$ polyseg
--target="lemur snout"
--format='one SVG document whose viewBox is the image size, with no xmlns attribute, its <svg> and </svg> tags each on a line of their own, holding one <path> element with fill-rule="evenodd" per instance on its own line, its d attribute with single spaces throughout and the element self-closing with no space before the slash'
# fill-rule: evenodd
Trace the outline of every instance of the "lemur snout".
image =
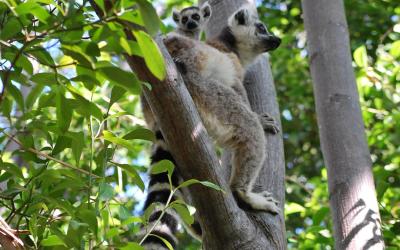
<svg viewBox="0 0 400 250">
<path fill-rule="evenodd" d="M 281 39 L 278 37 L 274 35 L 269 35 L 266 41 L 267 45 L 267 51 L 276 49 L 277 48 L 278 48 L 281 43 Z"/>
<path fill-rule="evenodd" d="M 197 23 L 193 21 L 189 21 L 187 24 L 187 28 L 190 29 L 194 29 L 198 27 Z"/>
</svg>

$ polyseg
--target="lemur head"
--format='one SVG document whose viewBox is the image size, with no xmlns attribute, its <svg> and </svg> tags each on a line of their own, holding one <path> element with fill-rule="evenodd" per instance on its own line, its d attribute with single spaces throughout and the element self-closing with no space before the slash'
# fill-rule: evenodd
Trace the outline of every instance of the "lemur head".
<svg viewBox="0 0 400 250">
<path fill-rule="evenodd" d="M 235 41 L 235 49 L 242 63 L 246 65 L 252 62 L 256 57 L 262 53 L 276 49 L 281 43 L 281 39 L 271 33 L 269 33 L 265 25 L 261 22 L 257 16 L 255 9 L 244 7 L 232 14 L 228 20 L 228 27 Z"/>
<path fill-rule="evenodd" d="M 187 7 L 179 12 L 173 9 L 173 19 L 178 26 L 178 31 L 182 32 L 189 36 L 198 36 L 205 26 L 211 15 L 211 6 L 206 2 L 200 8 L 196 6 Z"/>
</svg>

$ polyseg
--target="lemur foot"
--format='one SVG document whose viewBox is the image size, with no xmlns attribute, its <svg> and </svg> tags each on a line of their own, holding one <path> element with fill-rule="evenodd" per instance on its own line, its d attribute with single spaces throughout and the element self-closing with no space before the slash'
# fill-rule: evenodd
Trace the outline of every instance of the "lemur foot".
<svg viewBox="0 0 400 250">
<path fill-rule="evenodd" d="M 259 119 L 265 131 L 271 132 L 272 134 L 276 134 L 280 132 L 280 130 L 278 125 L 272 116 L 267 113 L 262 113 L 264 114 L 259 114 Z"/>
<path fill-rule="evenodd" d="M 273 213 L 274 214 L 278 214 L 280 211 L 279 207 L 277 206 L 278 202 L 272 197 L 271 193 L 267 192 L 256 193 L 249 191 L 245 191 L 241 189 L 236 189 L 238 190 L 234 190 L 234 194 L 236 194 L 238 198 L 249 206 L 253 209 L 257 210 L 261 210 Z"/>
<path fill-rule="evenodd" d="M 272 194 L 268 191 L 264 191 L 260 193 L 258 194 L 260 194 L 264 197 L 268 199 L 270 201 L 276 204 L 277 205 L 279 205 L 279 202 L 273 198 Z"/>
</svg>

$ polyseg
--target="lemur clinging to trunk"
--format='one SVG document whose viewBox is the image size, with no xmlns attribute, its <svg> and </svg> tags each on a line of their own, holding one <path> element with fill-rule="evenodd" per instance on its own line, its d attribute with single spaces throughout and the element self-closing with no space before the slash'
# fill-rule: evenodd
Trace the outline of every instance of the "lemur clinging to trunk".
<svg viewBox="0 0 400 250">
<path fill-rule="evenodd" d="M 254 16 L 252 11 L 246 8 L 237 12 L 229 18 L 228 26 L 222 31 L 218 37 L 209 41 L 207 45 L 184 37 L 176 33 L 168 37 L 165 41 L 167 47 L 173 58 L 178 65 L 189 91 L 193 98 L 207 129 L 220 146 L 234 150 L 234 167 L 231 180 L 232 190 L 239 202 L 247 204 L 250 208 L 264 210 L 275 213 L 279 210 L 270 192 L 254 193 L 252 187 L 264 160 L 264 139 L 263 128 L 277 133 L 277 127 L 268 115 L 260 116 L 251 111 L 243 84 L 244 67 L 254 60 L 256 56 L 266 51 L 275 49 L 281 41 L 267 32 L 265 26 Z M 173 236 L 176 231 L 176 218 L 171 211 L 162 221 L 156 234 L 165 238 L 173 244 L 177 241 Z M 165 185 L 164 189 L 154 189 L 158 193 L 154 195 L 152 190 L 149 194 L 148 201 L 156 201 L 165 202 L 170 189 Z M 146 245 L 146 249 L 166 249 L 161 241 L 150 241 L 151 245 Z M 153 176 L 151 182 L 157 178 L 159 182 L 162 178 L 166 185 L 168 181 L 165 174 L 163 178 Z M 156 220 L 160 213 L 154 215 L 152 219 Z M 151 195 L 159 199 L 149 199 Z M 161 132 L 157 134 L 162 139 Z M 165 143 L 161 149 L 166 149 Z M 173 160 L 168 151 L 168 157 Z"/>
<path fill-rule="evenodd" d="M 228 24 L 216 38 L 209 40 L 205 43 L 174 34 L 168 35 L 164 42 L 174 61 L 179 62 L 183 79 L 199 112 L 206 129 L 219 146 L 233 151 L 233 168 L 230 183 L 232 192 L 239 203 L 256 210 L 261 210 L 278 213 L 279 209 L 275 200 L 268 191 L 257 193 L 253 191 L 253 186 L 265 159 L 265 140 L 263 127 L 258 115 L 251 110 L 244 91 L 235 91 L 236 86 L 243 87 L 245 68 L 255 60 L 257 56 L 265 52 L 276 49 L 280 43 L 280 39 L 268 32 L 265 26 L 257 17 L 255 9 L 242 8 L 231 16 L 228 20 Z"/>
</svg>

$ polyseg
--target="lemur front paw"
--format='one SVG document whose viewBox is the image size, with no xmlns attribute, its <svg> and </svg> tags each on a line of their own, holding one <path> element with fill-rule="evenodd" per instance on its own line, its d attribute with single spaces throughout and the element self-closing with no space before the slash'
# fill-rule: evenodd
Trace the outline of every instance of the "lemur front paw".
<svg viewBox="0 0 400 250">
<path fill-rule="evenodd" d="M 248 191 L 247 192 L 241 189 L 238 189 L 233 191 L 236 197 L 236 198 L 245 203 L 251 208 L 257 210 L 261 210 L 273 213 L 273 214 L 277 214 L 281 211 L 280 210 L 278 206 L 278 201 L 275 200 L 272 196 L 272 194 L 267 191 L 266 191 L 259 193 Z"/>
<path fill-rule="evenodd" d="M 273 117 L 267 113 L 263 113 L 258 115 L 260 121 L 265 131 L 271 132 L 272 134 L 276 134 L 280 132 L 279 126 L 278 125 Z"/>
</svg>

